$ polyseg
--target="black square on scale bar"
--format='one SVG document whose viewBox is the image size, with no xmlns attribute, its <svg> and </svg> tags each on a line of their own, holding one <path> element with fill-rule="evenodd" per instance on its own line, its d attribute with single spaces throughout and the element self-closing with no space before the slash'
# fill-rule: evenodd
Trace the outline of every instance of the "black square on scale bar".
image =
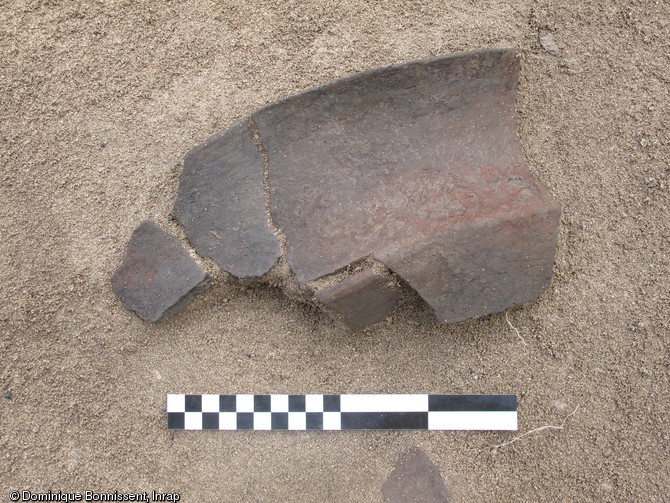
<svg viewBox="0 0 670 503">
<path fill-rule="evenodd" d="M 306 430 L 323 430 L 323 413 L 318 412 L 314 413 L 307 412 L 306 415 Z"/>
<path fill-rule="evenodd" d="M 284 430 L 288 429 L 288 413 L 271 413 L 271 430 Z"/>
<path fill-rule="evenodd" d="M 185 412 L 202 412 L 202 395 L 185 395 Z"/>
<path fill-rule="evenodd" d="M 202 413 L 202 429 L 205 430 L 209 429 L 212 430 L 219 430 L 219 413 L 213 412 L 215 413 Z"/>
<path fill-rule="evenodd" d="M 254 412 L 271 412 L 271 395 L 254 395 Z"/>
<path fill-rule="evenodd" d="M 185 414 L 180 412 L 179 413 L 171 412 L 168 415 L 168 429 L 185 429 Z"/>
<path fill-rule="evenodd" d="M 323 400 L 323 408 L 324 412 L 340 412 L 340 395 L 324 395 Z"/>
<path fill-rule="evenodd" d="M 253 413 L 237 413 L 237 430 L 252 430 L 254 426 Z"/>
<path fill-rule="evenodd" d="M 219 412 L 236 412 L 236 395 L 219 395 Z"/>
<path fill-rule="evenodd" d="M 305 412 L 305 395 L 289 395 L 289 412 Z"/>
</svg>

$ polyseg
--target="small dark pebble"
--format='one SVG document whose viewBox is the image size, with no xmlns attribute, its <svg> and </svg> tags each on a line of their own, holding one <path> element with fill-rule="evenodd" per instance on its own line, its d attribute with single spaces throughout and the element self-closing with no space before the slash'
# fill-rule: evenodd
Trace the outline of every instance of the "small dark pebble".
<svg viewBox="0 0 670 503">
<path fill-rule="evenodd" d="M 13 396 L 12 393 L 9 392 L 4 394 L 4 398 L 10 400 L 8 399 L 12 399 Z"/>
</svg>

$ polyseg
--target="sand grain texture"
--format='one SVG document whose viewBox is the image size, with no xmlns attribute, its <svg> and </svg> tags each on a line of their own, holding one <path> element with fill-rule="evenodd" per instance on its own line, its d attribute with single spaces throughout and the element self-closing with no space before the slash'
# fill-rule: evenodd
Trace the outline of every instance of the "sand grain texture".
<svg viewBox="0 0 670 503">
<path fill-rule="evenodd" d="M 472 2 L 344 2 L 332 5 L 321 2 L 88 2 L 2 2 L 0 13 L 0 364 L 0 400 L 0 498 L 12 490 L 179 491 L 186 502 L 277 501 L 382 502 L 381 488 L 400 453 L 416 445 L 426 453 L 444 476 L 453 502 L 666 501 L 670 490 L 668 337 L 670 333 L 669 294 L 670 54 L 670 5 L 666 2 L 490 2 L 476 7 Z M 171 320 L 151 326 L 123 307 L 108 283 L 132 231 L 145 218 L 185 240 L 184 232 L 170 216 L 185 153 L 206 138 L 275 100 L 352 73 L 404 61 L 490 47 L 516 47 L 524 50 L 517 101 L 520 118 L 519 134 L 530 169 L 563 206 L 553 283 L 537 302 L 507 312 L 527 343 L 525 347 L 501 314 L 439 327 L 427 307 L 415 297 L 404 302 L 393 318 L 352 337 L 320 313 L 265 287 L 239 287 L 218 273 L 217 284 Z M 169 432 L 165 429 L 165 394 L 169 392 L 220 393 L 518 393 L 521 432 L 546 424 L 558 424 L 579 405 L 562 430 L 544 430 L 492 453 L 490 448 L 512 438 L 512 433 L 376 432 L 323 433 Z M 559 49 L 554 55 L 541 48 L 540 37 L 552 33 Z"/>
</svg>

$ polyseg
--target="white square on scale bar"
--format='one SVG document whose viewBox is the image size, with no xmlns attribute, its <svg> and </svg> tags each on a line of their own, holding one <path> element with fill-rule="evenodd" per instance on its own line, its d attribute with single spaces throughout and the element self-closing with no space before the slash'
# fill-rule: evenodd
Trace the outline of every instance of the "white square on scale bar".
<svg viewBox="0 0 670 503">
<path fill-rule="evenodd" d="M 253 418 L 253 430 L 271 430 L 271 412 L 255 412 Z"/>
<path fill-rule="evenodd" d="M 503 430 L 512 431 L 517 431 L 517 411 L 432 411 L 428 413 L 428 430 L 460 430 L 499 431 Z"/>
<path fill-rule="evenodd" d="M 323 395 L 318 395 L 310 394 L 312 395 L 307 394 L 309 395 L 305 395 L 305 412 L 323 412 Z"/>
<path fill-rule="evenodd" d="M 254 412 L 254 395 L 250 394 L 241 394 L 237 395 L 236 402 L 236 412 Z"/>
<path fill-rule="evenodd" d="M 306 412 L 288 412 L 288 430 L 306 430 Z"/>
<path fill-rule="evenodd" d="M 167 412 L 185 412 L 185 394 L 167 394 Z"/>
<path fill-rule="evenodd" d="M 202 430 L 202 412 L 186 412 L 184 419 L 184 430 Z"/>
<path fill-rule="evenodd" d="M 323 430 L 341 430 L 341 412 L 323 412 Z"/>
<path fill-rule="evenodd" d="M 289 402 L 288 395 L 271 395 L 271 412 L 288 412 L 288 406 Z"/>
<path fill-rule="evenodd" d="M 219 412 L 219 395 L 209 394 L 202 394 L 202 412 Z"/>
<path fill-rule="evenodd" d="M 219 412 L 219 430 L 237 430 L 237 413 L 233 412 Z"/>
</svg>

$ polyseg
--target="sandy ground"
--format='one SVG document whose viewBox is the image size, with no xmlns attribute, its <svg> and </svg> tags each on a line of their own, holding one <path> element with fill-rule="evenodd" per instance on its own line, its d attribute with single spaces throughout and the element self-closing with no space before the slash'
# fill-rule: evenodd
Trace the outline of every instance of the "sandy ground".
<svg viewBox="0 0 670 503">
<path fill-rule="evenodd" d="M 166 2 L 0 2 L 0 328 L 0 501 L 12 490 L 178 491 L 189 502 L 241 501 L 382 502 L 381 487 L 401 452 L 418 445 L 439 467 L 456 502 L 535 502 L 582 501 L 659 502 L 670 500 L 669 338 L 670 54 L 670 3 L 486 2 L 476 7 L 473 2 L 342 2 Z M 517 47 L 524 51 L 518 101 L 521 140 L 531 169 L 564 206 L 553 283 L 537 302 L 507 311 L 528 345 L 522 343 L 501 313 L 449 326 L 436 326 L 426 306 L 412 298 L 390 319 L 362 334 L 348 335 L 325 316 L 264 287 L 246 289 L 224 280 L 167 323 L 150 325 L 123 308 L 108 283 L 132 231 L 145 217 L 182 236 L 170 215 L 184 153 L 205 138 L 272 101 L 358 71 L 410 60 L 488 47 Z M 562 429 L 544 429 L 492 453 L 492 447 L 513 438 L 510 432 L 265 432 L 168 432 L 165 428 L 165 394 L 169 392 L 375 393 L 380 392 L 518 393 L 521 432 L 545 425 L 559 425 L 575 408 Z M 554 56 L 540 48 L 539 37 L 552 32 L 561 50 Z"/>
</svg>

